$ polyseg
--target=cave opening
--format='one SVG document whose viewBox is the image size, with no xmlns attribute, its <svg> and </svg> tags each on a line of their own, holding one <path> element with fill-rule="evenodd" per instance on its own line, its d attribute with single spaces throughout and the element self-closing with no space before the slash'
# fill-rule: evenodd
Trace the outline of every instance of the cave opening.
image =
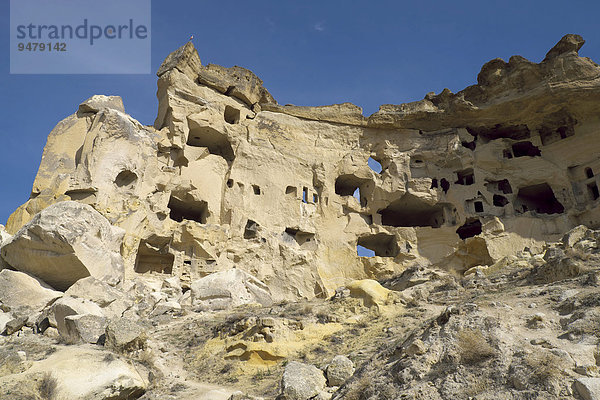
<svg viewBox="0 0 600 400">
<path fill-rule="evenodd" d="M 588 189 L 588 191 L 592 200 L 597 200 L 600 196 L 599 190 L 597 185 L 595 182 L 587 185 Z"/>
<path fill-rule="evenodd" d="M 182 222 L 184 220 L 190 220 L 205 224 L 209 214 L 207 202 L 190 199 L 182 200 L 172 195 L 169 200 L 168 207 L 170 211 L 169 215 L 171 219 L 178 222 Z"/>
<path fill-rule="evenodd" d="M 231 124 L 235 124 L 239 123 L 240 119 L 240 110 L 237 109 L 233 107 L 227 105 L 225 108 L 224 114 L 224 118 L 227 123 Z"/>
<path fill-rule="evenodd" d="M 522 157 L 527 156 L 532 157 L 541 156 L 541 151 L 538 147 L 534 145 L 529 141 L 524 141 L 522 142 L 517 142 L 512 145 L 512 150 L 515 157 Z"/>
<path fill-rule="evenodd" d="M 576 120 L 570 116 L 566 116 L 562 118 L 562 122 L 566 124 L 561 125 L 556 128 L 549 126 L 542 126 L 539 130 L 539 134 L 541 139 L 542 145 L 548 145 L 550 144 L 574 135 L 575 134 L 574 127 Z"/>
<path fill-rule="evenodd" d="M 585 174 L 588 179 L 594 177 L 594 174 L 592 168 L 589 167 L 585 169 Z"/>
<path fill-rule="evenodd" d="M 465 223 L 456 230 L 456 232 L 459 236 L 463 240 L 467 238 L 475 236 L 481 234 L 482 230 L 482 226 L 481 221 L 477 218 L 468 218 Z"/>
<path fill-rule="evenodd" d="M 143 239 L 139 245 L 136 257 L 134 271 L 141 274 L 148 273 L 172 274 L 174 259 L 174 255 L 169 253 L 168 252 L 168 246 L 166 243 L 156 244 L 152 244 Z"/>
<path fill-rule="evenodd" d="M 114 181 L 117 187 L 124 188 L 133 188 L 134 185 L 138 178 L 136 174 L 134 172 L 127 170 L 123 170 L 116 176 L 115 181 Z"/>
<path fill-rule="evenodd" d="M 401 198 L 391 203 L 385 208 L 377 211 L 381 216 L 383 225 L 398 227 L 429 227 L 438 228 L 442 226 L 444 222 L 444 212 L 442 204 L 431 205 L 410 194 L 406 194 Z"/>
<path fill-rule="evenodd" d="M 473 169 L 469 168 L 461 171 L 456 172 L 457 176 L 457 181 L 454 183 L 461 185 L 473 185 L 475 182 Z"/>
<path fill-rule="evenodd" d="M 519 125 L 510 125 L 496 124 L 495 126 L 489 127 L 467 127 L 467 131 L 473 136 L 480 137 L 486 141 L 497 140 L 495 139 L 506 138 L 516 140 L 522 140 L 530 137 L 531 135 L 530 131 L 527 125 L 523 124 Z"/>
<path fill-rule="evenodd" d="M 504 196 L 496 194 L 494 194 L 493 197 L 493 205 L 497 207 L 503 207 L 509 204 L 509 200 Z"/>
<path fill-rule="evenodd" d="M 256 222 L 250 219 L 248 219 L 244 230 L 244 236 L 243 234 L 244 239 L 250 239 L 255 238 L 257 237 L 259 224 Z"/>
<path fill-rule="evenodd" d="M 187 145 L 195 147 L 206 147 L 211 154 L 220 156 L 230 162 L 235 158 L 233 149 L 226 135 L 209 126 L 197 126 L 190 127 L 190 131 L 188 136 Z"/>
<path fill-rule="evenodd" d="M 444 192 L 445 193 L 447 193 L 450 187 L 450 185 L 449 181 L 444 178 L 442 178 L 440 182 L 440 186 Z"/>
<path fill-rule="evenodd" d="M 534 211 L 543 214 L 555 214 L 564 212 L 564 206 L 557 200 L 551 187 L 546 183 L 524 187 L 519 189 L 515 203 L 515 210 L 521 210 L 521 212 Z"/>
<path fill-rule="evenodd" d="M 368 180 L 359 178 L 354 175 L 350 174 L 346 174 L 338 177 L 335 182 L 335 193 L 341 196 L 350 196 L 354 194 L 356 190 Z"/>
<path fill-rule="evenodd" d="M 378 233 L 378 234 L 360 237 L 357 242 L 357 254 L 358 252 L 358 246 L 362 247 L 369 250 L 373 251 L 376 256 L 385 257 L 394 257 L 399 254 L 399 250 L 395 236 L 382 233 Z"/>
</svg>

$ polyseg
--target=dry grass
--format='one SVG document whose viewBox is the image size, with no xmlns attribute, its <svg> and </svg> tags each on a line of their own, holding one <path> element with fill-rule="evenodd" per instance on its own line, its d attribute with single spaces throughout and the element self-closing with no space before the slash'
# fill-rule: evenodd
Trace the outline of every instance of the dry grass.
<svg viewBox="0 0 600 400">
<path fill-rule="evenodd" d="M 344 397 L 347 400 L 360 400 L 364 398 L 365 393 L 371 384 L 371 380 L 366 376 L 350 384 L 349 389 L 346 393 Z"/>
<path fill-rule="evenodd" d="M 564 360 L 554 354 L 548 353 L 534 353 L 529 355 L 525 358 L 525 362 L 530 370 L 529 380 L 535 384 L 546 384 L 561 377 L 564 363 Z"/>
<path fill-rule="evenodd" d="M 490 345 L 479 331 L 474 329 L 463 329 L 458 334 L 458 347 L 462 363 L 471 365 L 478 363 L 496 356 L 496 350 Z"/>
<path fill-rule="evenodd" d="M 58 388 L 58 382 L 56 378 L 50 373 L 45 373 L 40 381 L 38 385 L 38 392 L 41 399 L 46 400 L 55 400 L 57 396 Z"/>
</svg>

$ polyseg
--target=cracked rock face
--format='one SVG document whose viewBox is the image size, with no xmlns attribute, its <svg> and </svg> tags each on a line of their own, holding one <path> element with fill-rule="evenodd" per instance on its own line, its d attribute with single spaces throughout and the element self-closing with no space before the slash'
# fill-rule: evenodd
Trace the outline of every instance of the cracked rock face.
<svg viewBox="0 0 600 400">
<path fill-rule="evenodd" d="M 600 144 L 596 137 L 600 112 L 600 67 L 577 53 L 584 41 L 577 35 L 566 35 L 538 65 L 516 55 L 507 62 L 496 58 L 483 66 L 476 84 L 455 94 L 446 89 L 414 103 L 381 106 L 379 112 L 364 118 L 361 108 L 348 104 L 315 107 L 279 106 L 256 75 L 242 67 L 203 66 L 191 42 L 169 55 L 158 72 L 158 114 L 154 126 L 143 126 L 124 112 L 120 98 L 94 95 L 50 132 L 30 200 L 11 215 L 6 230 L 13 234 L 52 204 L 70 200 L 90 206 L 125 234 L 120 247 L 126 280 L 149 273 L 179 276 L 184 287 L 205 276 L 235 268 L 250 274 L 267 287 L 273 301 L 331 296 L 337 288 L 353 280 L 389 278 L 409 267 L 431 265 L 459 273 L 478 266 L 489 266 L 524 249 L 539 253 L 546 241 L 558 241 L 564 232 L 578 225 L 600 226 L 598 179 Z M 375 257 L 357 257 L 357 245 L 374 251 Z M 12 240 L 1 251 L 5 260 L 15 268 L 18 261 L 5 253 Z M 49 284 L 57 283 L 36 273 Z"/>
</svg>

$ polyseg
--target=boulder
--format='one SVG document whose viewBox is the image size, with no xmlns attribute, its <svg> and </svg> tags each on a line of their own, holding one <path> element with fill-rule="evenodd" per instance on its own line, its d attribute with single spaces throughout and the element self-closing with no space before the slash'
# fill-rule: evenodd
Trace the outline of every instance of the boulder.
<svg viewBox="0 0 600 400">
<path fill-rule="evenodd" d="M 566 233 L 561 240 L 565 247 L 574 247 L 576 243 L 584 239 L 590 230 L 585 225 L 579 225 Z"/>
<path fill-rule="evenodd" d="M 354 373 L 355 368 L 353 363 L 347 356 L 339 355 L 333 358 L 333 359 L 326 369 L 326 373 L 328 386 L 340 386 L 346 382 Z"/>
<path fill-rule="evenodd" d="M 63 332 L 59 331 L 59 334 L 69 343 L 77 343 L 81 342 L 86 343 L 96 344 L 102 335 L 104 335 L 107 323 L 106 317 L 89 314 L 85 314 L 81 315 L 70 315 L 65 317 L 64 322 L 65 329 Z"/>
<path fill-rule="evenodd" d="M 64 296 L 58 300 L 53 304 L 50 319 L 50 325 L 55 324 L 61 337 L 68 339 L 72 338 L 72 331 L 70 331 L 66 324 L 66 319 L 68 316 L 83 315 L 94 316 L 104 318 L 105 316 L 98 305 L 88 300 L 75 298 L 68 296 Z"/>
<path fill-rule="evenodd" d="M 133 306 L 133 301 L 121 291 L 116 289 L 104 282 L 90 276 L 79 280 L 66 291 L 65 295 L 77 298 L 86 299 L 92 301 L 102 308 L 103 313 L 109 318 L 120 318 L 124 311 Z"/>
<path fill-rule="evenodd" d="M 146 332 L 144 328 L 134 321 L 126 319 L 118 319 L 110 321 L 106 328 L 106 337 L 105 346 L 110 349 L 120 352 L 126 352 L 144 348 L 146 340 Z"/>
<path fill-rule="evenodd" d="M 375 306 L 379 307 L 388 303 L 392 292 L 380 285 L 377 281 L 369 279 L 365 279 L 363 280 L 359 280 L 353 281 L 346 286 L 350 291 L 351 297 L 362 299 L 365 306 L 370 307 Z"/>
<path fill-rule="evenodd" d="M 573 386 L 576 392 L 585 400 L 600 400 L 600 378 L 583 377 L 578 379 L 574 382 Z"/>
<path fill-rule="evenodd" d="M 25 397 L 26 389 L 31 387 L 33 383 L 42 380 L 52 381 L 56 391 L 53 398 L 60 399 L 101 400 L 122 400 L 139 398 L 145 391 L 147 384 L 133 366 L 117 357 L 107 358 L 106 352 L 91 348 L 79 346 L 61 347 L 44 360 L 33 362 L 31 367 L 23 372 L 0 377 L 0 398 L 40 398 L 37 396 Z"/>
<path fill-rule="evenodd" d="M 0 225 L 0 248 L 2 247 L 3 243 L 9 240 L 12 236 L 7 232 L 6 231 L 4 225 Z"/>
<path fill-rule="evenodd" d="M 113 109 L 125 113 L 124 105 L 120 96 L 116 96 L 94 95 L 79 105 L 79 111 L 85 113 L 96 113 L 103 109 Z"/>
<path fill-rule="evenodd" d="M 4 333 L 7 335 L 11 335 L 21 330 L 25 325 L 27 321 L 27 317 L 18 317 L 12 319 L 6 323 Z"/>
<path fill-rule="evenodd" d="M 56 289 L 64 291 L 80 279 L 91 276 L 114 285 L 123 279 L 123 261 L 119 251 L 124 233 L 122 229 L 111 226 L 108 220 L 90 206 L 72 201 L 66 201 L 54 204 L 39 213 L 2 247 L 1 252 L 3 259 L 17 270 L 29 273 L 43 280 Z"/>
<path fill-rule="evenodd" d="M 212 310 L 226 309 L 244 304 L 254 303 L 258 303 L 264 306 L 270 305 L 273 301 L 269 290 L 267 286 L 256 278 L 249 274 L 239 269 L 231 269 L 224 271 L 214 273 L 193 282 L 191 286 L 193 305 L 199 307 Z"/>
<path fill-rule="evenodd" d="M 324 389 L 326 381 L 322 371 L 314 366 L 293 361 L 291 361 L 286 366 L 284 371 L 281 385 L 282 389 L 282 398 L 286 400 L 307 400 L 316 396 Z"/>
<path fill-rule="evenodd" d="M 0 271 L 0 304 L 4 307 L 19 313 L 33 313 L 41 310 L 54 300 L 62 296 L 63 293 L 56 291 L 42 281 L 26 273 L 5 269 Z"/>
<path fill-rule="evenodd" d="M 0 310 L 0 334 L 2 334 L 5 330 L 8 322 L 12 320 L 13 318 L 13 316 L 9 313 L 1 312 Z"/>
<path fill-rule="evenodd" d="M 277 103 L 269 92 L 263 86 L 263 81 L 259 78 L 251 71 L 242 67 L 236 66 L 228 68 L 213 64 L 209 64 L 206 66 L 202 66 L 198 72 L 198 79 L 199 83 L 210 87 L 239 99 L 250 106 L 256 103 Z"/>
<path fill-rule="evenodd" d="M 195 80 L 201 67 L 201 60 L 192 42 L 189 42 L 170 54 L 164 61 L 157 72 L 157 76 L 160 76 L 173 69 L 176 69 L 185 74 L 192 80 Z"/>
</svg>

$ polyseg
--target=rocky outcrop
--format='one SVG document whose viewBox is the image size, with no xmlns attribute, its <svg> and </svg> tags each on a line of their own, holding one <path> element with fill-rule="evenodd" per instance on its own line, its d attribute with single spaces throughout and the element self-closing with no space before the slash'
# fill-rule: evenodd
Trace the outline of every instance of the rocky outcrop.
<svg viewBox="0 0 600 400">
<path fill-rule="evenodd" d="M 22 272 L 5 269 L 0 271 L 0 305 L 4 311 L 9 310 L 27 315 L 40 311 L 54 300 L 62 296 L 62 293 L 53 289 L 45 283 L 38 279 L 32 276 Z"/>
<path fill-rule="evenodd" d="M 297 362 L 291 362 L 286 365 L 281 384 L 282 388 L 282 394 L 278 399 L 285 400 L 307 400 L 316 397 L 325 386 L 326 381 L 322 371 L 313 366 Z"/>
<path fill-rule="evenodd" d="M 123 233 L 121 229 L 111 226 L 107 220 L 90 206 L 71 201 L 54 204 L 38 214 L 1 248 L 2 258 L 15 269 L 29 273 L 43 280 L 56 289 L 65 290 L 78 280 L 91 275 L 112 284 L 118 284 L 123 278 L 123 266 L 120 250 Z"/>
<path fill-rule="evenodd" d="M 475 84 L 455 94 L 445 90 L 413 103 L 385 106 L 368 118 L 353 104 L 310 107 L 277 104 L 255 73 L 240 67 L 203 66 L 191 42 L 171 54 L 158 71 L 158 112 L 154 126 L 144 126 L 126 114 L 119 96 L 92 96 L 50 133 L 29 200 L 12 214 L 5 230 L 0 226 L 0 396 L 13 394 L 27 382 L 52 383 L 39 375 L 56 365 L 65 398 L 138 398 L 149 381 L 153 386 L 144 399 L 227 398 L 239 388 L 250 394 L 236 393 L 233 398 L 251 398 L 254 394 L 287 399 L 414 398 L 594 398 L 598 377 L 597 327 L 600 316 L 598 257 L 600 250 L 599 140 L 600 66 L 578 54 L 584 39 L 568 34 L 537 64 L 517 56 L 484 64 Z M 64 364 L 66 356 L 75 358 L 76 371 Z M 79 379 L 82 373 L 95 378 L 93 383 Z"/>
<path fill-rule="evenodd" d="M 158 72 L 159 109 L 154 127 L 143 126 L 125 113 L 118 97 L 94 96 L 82 104 L 77 113 L 65 119 L 51 132 L 32 191 L 32 198 L 11 216 L 6 229 L 13 234 L 38 213 L 57 201 L 71 200 L 90 205 L 115 226 L 126 230 L 121 249 L 126 279 L 161 274 L 179 277 L 185 287 L 208 275 L 237 267 L 267 285 L 274 300 L 333 296 L 335 289 L 354 280 L 390 278 L 408 267 L 432 265 L 460 273 L 475 267 L 491 266 L 523 249 L 541 253 L 545 242 L 559 240 L 564 232 L 580 224 L 596 228 L 600 214 L 597 176 L 600 148 L 596 138 L 600 67 L 577 53 L 584 41 L 578 35 L 567 35 L 537 64 L 515 55 L 507 62 L 496 58 L 482 67 L 477 84 L 455 94 L 447 90 L 414 103 L 384 106 L 368 119 L 357 106 L 346 104 L 318 107 L 281 106 L 276 103 L 257 76 L 242 67 L 203 66 L 191 42 L 169 55 Z M 369 257 L 359 257 L 356 249 L 365 248 L 375 253 Z"/>
<path fill-rule="evenodd" d="M 108 359 L 102 351 L 90 348 L 69 347 L 57 351 L 44 360 L 35 362 L 24 372 L 0 377 L 0 392 L 8 394 L 12 394 L 17 398 L 25 398 L 36 395 L 35 390 L 29 391 L 37 386 L 42 388 L 41 393 L 51 393 L 55 397 L 88 400 L 101 400 L 110 399 L 117 400 L 134 399 L 140 397 L 144 392 L 147 385 L 137 371 L 126 362 L 116 358 Z M 53 390 L 49 391 L 41 385 L 51 386 Z"/>
<path fill-rule="evenodd" d="M 203 309 L 216 310 L 230 308 L 245 304 L 257 303 L 264 306 L 269 305 L 273 302 L 268 287 L 251 275 L 238 269 L 233 269 L 215 273 L 193 282 L 191 286 L 191 296 L 192 304 Z"/>
</svg>

